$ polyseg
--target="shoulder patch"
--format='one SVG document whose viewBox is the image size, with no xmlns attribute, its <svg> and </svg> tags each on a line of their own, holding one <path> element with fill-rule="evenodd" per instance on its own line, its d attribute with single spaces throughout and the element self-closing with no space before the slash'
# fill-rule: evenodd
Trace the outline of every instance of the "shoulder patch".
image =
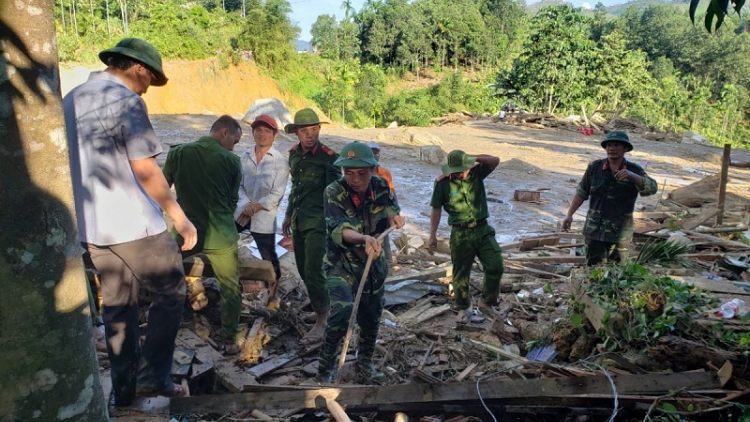
<svg viewBox="0 0 750 422">
<path fill-rule="evenodd" d="M 438 182 L 446 178 L 446 176 L 442 174 L 438 176 L 435 180 L 435 182 Z"/>
<path fill-rule="evenodd" d="M 297 148 L 299 144 L 296 144 L 292 146 L 288 151 L 288 152 L 292 152 Z"/>
<path fill-rule="evenodd" d="M 325 145 L 321 143 L 320 146 L 322 150 L 330 156 L 335 156 L 336 154 L 337 153 Z"/>
</svg>

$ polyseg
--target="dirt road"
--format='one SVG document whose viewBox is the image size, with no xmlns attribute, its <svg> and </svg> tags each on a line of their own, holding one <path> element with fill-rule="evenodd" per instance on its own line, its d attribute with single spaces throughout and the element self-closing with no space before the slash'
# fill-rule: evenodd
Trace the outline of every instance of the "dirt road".
<svg viewBox="0 0 750 422">
<path fill-rule="evenodd" d="M 496 229 L 499 243 L 509 242 L 519 237 L 554 231 L 558 220 L 564 217 L 576 186 L 589 162 L 605 156 L 599 143 L 604 136 L 585 136 L 576 132 L 554 129 L 533 129 L 496 123 L 487 119 L 470 121 L 462 125 L 407 129 L 412 133 L 429 133 L 442 139 L 444 152 L 459 148 L 470 154 L 492 154 L 502 159 L 499 168 L 486 179 L 490 212 L 490 222 Z M 404 132 L 405 128 L 356 130 L 337 127 L 323 126 L 321 140 L 337 151 L 350 140 L 373 141 L 380 135 L 381 163 L 393 173 L 400 204 L 407 221 L 407 231 L 427 233 L 429 228 L 429 202 L 434 179 L 441 174 L 439 165 L 420 162 L 420 146 L 401 142 L 389 142 Z M 659 183 L 659 192 L 654 196 L 637 199 L 636 211 L 654 210 L 659 199 L 670 191 L 720 171 L 722 149 L 700 145 L 649 141 L 632 134 L 634 150 L 625 157 L 639 164 Z M 205 134 L 216 116 L 196 115 L 155 115 L 151 118 L 163 144 L 172 144 L 192 141 Z M 750 199 L 750 171 L 731 168 L 729 189 L 740 198 Z M 514 189 L 531 190 L 549 188 L 541 193 L 543 204 L 513 202 Z M 249 126 L 245 126 L 245 134 L 235 151 L 239 153 L 251 147 L 252 139 Z M 275 144 L 284 153 L 297 142 L 283 133 Z M 574 231 L 582 226 L 586 211 L 586 202 L 574 219 Z M 740 150 L 733 152 L 733 159 L 750 161 L 750 151 Z M 448 235 L 446 217 L 444 212 L 439 235 Z M 282 204 L 282 211 L 286 206 L 286 198 Z"/>
</svg>

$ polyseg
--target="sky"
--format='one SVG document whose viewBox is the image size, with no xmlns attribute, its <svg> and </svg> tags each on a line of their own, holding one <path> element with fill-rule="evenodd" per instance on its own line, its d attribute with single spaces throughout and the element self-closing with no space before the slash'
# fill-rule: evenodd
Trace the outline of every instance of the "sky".
<svg viewBox="0 0 750 422">
<path fill-rule="evenodd" d="M 338 20 L 342 19 L 345 11 L 341 8 L 342 0 L 289 0 L 292 10 L 291 21 L 301 28 L 299 39 L 306 41 L 310 41 L 311 37 L 309 30 L 319 15 L 327 14 L 336 16 Z M 592 8 L 598 0 L 572 0 L 571 3 L 576 7 Z M 361 10 L 366 0 L 351 0 L 352 7 L 357 11 Z M 601 0 L 605 6 L 624 3 L 628 0 Z M 527 0 L 527 4 L 534 3 L 539 0 Z"/>
</svg>

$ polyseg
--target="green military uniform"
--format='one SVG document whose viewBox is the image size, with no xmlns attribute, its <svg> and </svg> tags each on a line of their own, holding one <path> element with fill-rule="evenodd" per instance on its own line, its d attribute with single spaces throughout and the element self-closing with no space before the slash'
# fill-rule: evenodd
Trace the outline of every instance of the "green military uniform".
<svg viewBox="0 0 750 422">
<path fill-rule="evenodd" d="M 293 236 L 293 241 L 296 263 L 307 289 L 313 309 L 318 314 L 327 312 L 330 306 L 330 301 L 322 266 L 325 253 L 325 223 L 323 215 L 323 190 L 331 183 L 337 180 L 341 175 L 340 169 L 333 165 L 339 155 L 319 142 L 305 154 L 299 144 L 289 150 L 289 162 L 292 185 L 285 217 L 290 219 Z"/>
<path fill-rule="evenodd" d="M 170 149 L 163 171 L 166 179 L 170 186 L 174 183 L 177 196 L 177 201 L 189 219 L 197 229 L 198 241 L 196 245 L 191 251 L 183 252 L 183 257 L 202 252 L 206 255 L 214 271 L 221 296 L 221 318 L 224 334 L 229 340 L 234 340 L 238 333 L 238 325 L 241 308 L 241 295 L 239 282 L 237 234 L 233 215 L 239 198 L 238 194 L 242 176 L 241 164 L 238 157 L 225 149 L 212 137 L 203 137 L 196 141 L 180 145 Z M 172 233 L 178 244 L 182 244 L 182 239 L 173 228 Z"/>
<path fill-rule="evenodd" d="M 651 195 L 657 192 L 658 187 L 655 180 L 647 176 L 643 168 L 624 159 L 618 170 L 625 168 L 643 178 L 643 187 L 639 188 L 632 180 L 616 180 L 606 158 L 593 161 L 588 166 L 576 190 L 577 194 L 585 200 L 590 199 L 589 207 L 583 232 L 587 246 L 587 265 L 595 265 L 609 257 L 613 259 L 623 261 L 627 259 L 627 246 L 633 237 L 633 212 L 636 199 L 638 195 L 645 196 Z"/>
<path fill-rule="evenodd" d="M 331 298 L 331 312 L 328 318 L 325 341 L 320 354 L 319 374 L 324 375 L 330 372 L 334 364 L 334 359 L 338 345 L 345 336 L 353 308 L 353 301 L 367 261 L 365 245 L 354 245 L 346 243 L 342 237 L 343 230 L 347 228 L 375 237 L 389 227 L 389 217 L 397 216 L 400 210 L 384 178 L 372 176 L 367 192 L 361 197 L 351 189 L 343 178 L 329 185 L 325 190 L 326 252 L 324 267 L 327 277 L 327 283 Z M 372 261 L 357 313 L 357 320 L 360 327 L 358 366 L 371 364 L 383 305 L 384 283 L 388 270 L 385 254 L 381 254 Z"/>
<path fill-rule="evenodd" d="M 503 270 L 503 262 L 501 250 L 495 239 L 495 229 L 487 223 L 489 214 L 485 189 L 483 181 L 493 170 L 482 164 L 477 164 L 471 169 L 468 177 L 464 181 L 452 175 L 443 175 L 436 179 L 430 205 L 434 208 L 444 208 L 449 215 L 448 222 L 451 226 L 450 245 L 453 268 L 453 290 L 457 307 L 466 310 L 471 304 L 469 293 L 470 272 L 475 257 L 479 258 L 485 272 L 482 290 L 482 297 L 485 303 L 491 304 L 497 301 Z"/>
</svg>

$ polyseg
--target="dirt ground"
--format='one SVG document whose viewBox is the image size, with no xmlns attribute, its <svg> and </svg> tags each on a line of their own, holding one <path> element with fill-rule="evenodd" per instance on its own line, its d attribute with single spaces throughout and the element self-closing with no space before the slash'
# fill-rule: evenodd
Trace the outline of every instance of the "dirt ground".
<svg viewBox="0 0 750 422">
<path fill-rule="evenodd" d="M 365 142 L 377 140 L 381 147 L 381 163 L 392 172 L 402 212 L 407 221 L 406 232 L 427 234 L 429 227 L 429 202 L 434 179 L 440 175 L 440 165 L 420 162 L 420 146 L 397 141 L 407 129 L 409 133 L 427 133 L 439 137 L 444 143 L 442 148 L 446 153 L 459 148 L 470 154 L 489 154 L 498 156 L 502 163 L 486 180 L 491 224 L 495 227 L 499 243 L 510 242 L 518 238 L 554 231 L 558 221 L 564 218 L 577 184 L 590 161 L 605 157 L 600 142 L 604 135 L 585 136 L 580 133 L 557 129 L 534 129 L 493 122 L 489 119 L 468 121 L 462 125 L 422 128 L 365 129 L 361 130 L 324 126 L 321 133 L 321 141 L 338 151 L 351 139 Z M 668 143 L 645 140 L 637 135 L 631 135 L 634 150 L 625 157 L 642 166 L 660 184 L 657 195 L 638 199 L 635 211 L 650 211 L 655 209 L 660 198 L 666 198 L 670 191 L 720 171 L 722 148 L 692 144 Z M 205 134 L 216 116 L 204 115 L 152 115 L 152 120 L 167 151 L 168 145 L 192 141 Z M 731 168 L 728 190 L 740 197 L 750 198 L 750 170 Z M 532 190 L 548 188 L 540 194 L 544 204 L 528 203 L 513 201 L 514 190 Z M 249 126 L 245 125 L 245 133 L 235 152 L 239 154 L 252 146 L 252 139 Z M 276 147 L 285 153 L 297 140 L 282 133 L 276 142 Z M 585 202 L 574 219 L 573 231 L 582 227 L 587 206 Z M 750 150 L 739 150 L 732 153 L 733 160 L 750 160 Z M 447 216 L 444 212 L 438 236 L 448 236 Z M 286 207 L 286 197 L 281 206 L 282 212 Z M 163 160 L 167 154 L 158 157 Z"/>
</svg>

